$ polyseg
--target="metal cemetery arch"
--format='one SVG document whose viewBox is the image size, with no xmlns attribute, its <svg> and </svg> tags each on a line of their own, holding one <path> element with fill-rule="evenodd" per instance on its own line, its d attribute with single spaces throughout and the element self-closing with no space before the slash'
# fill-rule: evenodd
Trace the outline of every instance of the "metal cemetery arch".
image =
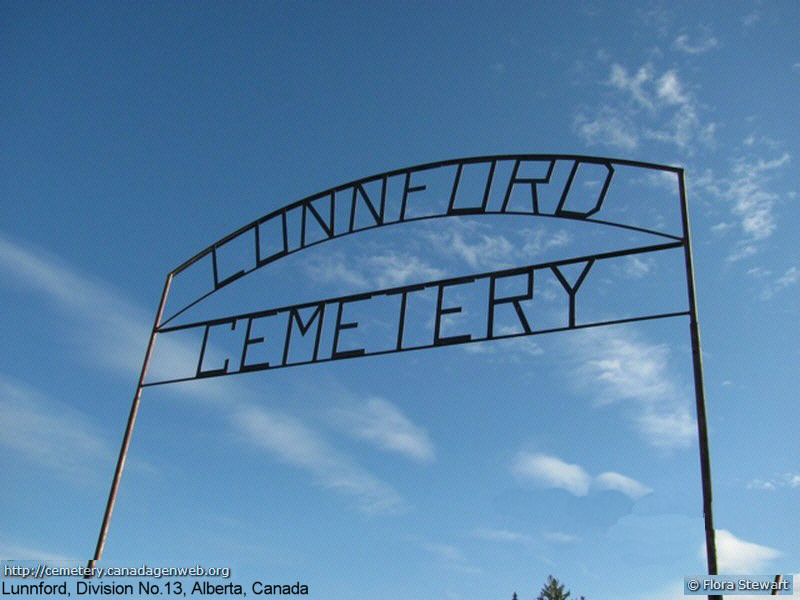
<svg viewBox="0 0 800 600">
<path fill-rule="evenodd" d="M 143 388 L 182 381 L 320 362 L 621 323 L 684 316 L 688 317 L 692 351 L 708 573 L 718 574 L 712 511 L 710 462 L 686 191 L 683 168 L 598 157 L 563 155 L 500 155 L 449 160 L 392 171 L 344 184 L 284 206 L 248 224 L 205 249 L 167 275 L 126 428 L 92 565 L 101 558 Z M 391 288 L 179 324 L 173 320 L 219 290 L 262 267 L 297 252 L 329 240 L 393 224 L 464 215 L 513 215 L 546 217 L 593 223 L 656 236 L 660 243 Z M 587 274 L 598 261 L 681 248 L 683 252 L 689 309 L 584 323 L 576 321 L 576 295 Z M 621 220 L 602 219 L 604 205 L 617 168 L 641 169 L 644 175 L 663 174 L 676 178 L 680 205 L 680 235 L 645 227 Z M 363 348 L 339 349 L 341 332 L 358 327 L 358 322 L 343 321 L 344 305 L 379 297 L 397 297 L 399 304 L 397 335 L 390 346 L 375 350 Z M 441 335 L 442 317 L 462 311 L 460 306 L 445 306 L 444 288 L 486 280 L 489 291 L 485 335 Z M 195 329 L 203 332 L 195 371 L 151 382 L 145 379 L 158 335 Z M 568 297 L 568 317 L 563 326 L 532 330 L 520 303 L 533 298 L 534 273 L 548 270 L 561 284 Z M 433 343 L 410 345 L 403 337 L 408 295 L 425 289 L 437 289 Z M 247 352 L 265 341 L 252 333 L 253 322 L 270 318 L 286 319 L 282 361 L 251 362 Z M 213 331 L 236 330 L 238 322 L 245 331 L 240 353 L 214 365 L 205 365 L 207 344 Z M 208 283 L 169 314 L 165 314 L 171 283 L 180 272 L 205 267 Z M 301 361 L 288 360 L 293 331 L 303 338 L 315 327 L 313 353 Z M 494 310 L 502 304 L 515 310 L 522 332 L 495 331 Z M 562 187 L 555 190 L 556 201 L 547 206 L 540 202 L 539 188 L 548 185 L 553 192 L 553 175 L 556 165 L 569 170 Z M 509 277 L 523 277 L 528 289 L 519 294 L 499 295 L 496 282 Z M 425 176 L 447 174 L 445 191 L 437 195 L 428 190 Z M 584 265 L 576 281 L 570 285 L 560 269 L 568 265 Z M 321 348 L 322 323 L 334 319 L 332 343 Z M 465 198 L 463 180 L 477 178 L 479 193 Z M 434 203 L 420 213 L 418 205 L 420 197 Z M 594 194 L 585 199 L 587 183 L 592 183 Z M 245 253 L 231 254 L 232 247 L 245 248 Z M 587 170 L 595 179 L 584 182 Z"/>
</svg>

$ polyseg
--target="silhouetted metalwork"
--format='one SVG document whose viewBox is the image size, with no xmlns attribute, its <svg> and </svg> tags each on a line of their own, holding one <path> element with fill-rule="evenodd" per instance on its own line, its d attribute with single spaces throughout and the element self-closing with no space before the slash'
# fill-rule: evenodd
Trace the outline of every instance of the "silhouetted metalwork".
<svg viewBox="0 0 800 600">
<path fill-rule="evenodd" d="M 597 261 L 679 248 L 680 241 L 537 264 L 362 293 L 177 325 L 158 327 L 158 334 L 194 329 L 203 329 L 195 373 L 191 376 L 143 383 L 143 387 L 167 384 L 201 378 L 214 377 L 321 362 L 501 339 L 606 325 L 688 315 L 687 310 L 602 321 L 576 323 L 576 296 L 587 274 Z M 344 330 L 358 328 L 358 321 L 343 322 L 343 312 L 346 305 L 365 302 L 378 297 L 395 298 L 394 308 L 397 335 L 392 342 L 379 349 L 354 348 L 340 349 L 340 335 Z M 543 269 L 552 272 L 564 288 L 569 300 L 568 316 L 564 326 L 533 329 L 520 303 L 533 298 L 535 274 Z M 488 282 L 485 314 L 477 316 L 485 323 L 484 334 L 442 335 L 443 316 L 461 312 L 461 305 L 444 306 L 444 293 L 447 288 L 483 282 Z M 425 344 L 409 344 L 404 336 L 409 294 L 434 289 L 437 299 L 433 322 L 432 342 Z M 251 336 L 254 324 L 267 319 L 278 319 L 284 336 L 278 342 L 282 357 L 277 363 L 265 362 L 254 363 L 247 361 L 250 348 L 266 343 L 264 337 Z M 237 355 L 226 358 L 221 365 L 207 365 L 204 361 L 212 330 L 235 331 L 237 326 L 245 332 Z M 511 303 L 517 316 L 519 333 L 495 329 L 495 308 Z M 306 338 L 310 334 L 314 339 L 313 348 L 305 359 L 289 359 L 293 336 Z M 519 294 L 498 296 L 497 281 L 522 277 L 524 290 Z M 570 284 L 559 269 L 568 265 L 580 265 L 582 269 L 575 283 Z M 327 347 L 321 347 L 323 328 L 328 319 L 334 319 L 332 340 Z M 300 311 L 311 312 L 305 319 Z"/>
<path fill-rule="evenodd" d="M 717 575 L 709 451 L 699 330 L 697 316 L 687 201 L 683 170 L 676 167 L 598 157 L 563 155 L 501 155 L 450 160 L 391 171 L 344 184 L 279 208 L 233 232 L 186 261 L 167 276 L 124 437 L 94 558 L 89 566 L 100 560 L 143 388 L 189 380 L 315 363 L 638 321 L 688 316 L 692 349 L 708 571 Z M 373 291 L 177 324 L 172 321 L 214 293 L 258 269 L 301 250 L 338 238 L 389 225 L 438 218 L 479 215 L 513 215 L 574 220 L 605 225 L 660 237 L 660 243 Z M 579 288 L 597 262 L 640 254 L 676 250 L 683 248 L 689 308 L 616 319 L 577 322 L 576 315 Z M 682 225 L 681 235 L 639 226 L 619 214 L 612 220 L 600 218 L 617 168 L 621 167 L 641 168 L 647 173 L 665 173 L 677 177 Z M 146 373 L 157 335 L 195 329 L 203 333 L 193 374 L 146 382 Z M 349 305 L 377 300 L 393 302 L 397 331 L 393 341 L 380 348 L 355 347 L 342 342 L 342 333 L 359 328 L 359 323 L 344 314 Z M 530 324 L 521 303 L 533 298 L 537 273 L 549 272 L 559 281 L 568 297 L 568 315 L 563 325 L 538 329 Z M 446 288 L 481 284 L 487 299 L 480 332 L 442 335 L 442 321 L 463 308 L 444 299 Z M 414 344 L 405 339 L 406 311 L 410 295 L 428 290 L 436 292 L 432 342 Z M 205 260 L 210 284 L 165 316 L 168 294 L 174 277 Z M 284 335 L 278 340 L 280 360 L 254 362 L 249 352 L 265 343 L 265 337 L 254 333 L 254 328 L 267 319 L 279 320 Z M 206 364 L 208 349 L 215 331 L 244 331 L 237 350 L 216 364 Z M 540 198 L 540 186 L 550 186 L 557 163 L 567 163 L 570 172 L 556 193 L 557 202 L 543 203 Z M 495 328 L 495 309 L 510 306 L 518 319 L 514 331 Z M 293 339 L 314 340 L 304 358 L 290 358 Z M 497 283 L 508 279 L 520 281 L 521 292 L 499 295 Z M 576 264 L 581 270 L 573 284 L 569 282 L 561 268 Z M 323 324 L 332 322 L 333 338 L 322 345 Z M 469 179 L 471 194 L 463 193 Z"/>
</svg>

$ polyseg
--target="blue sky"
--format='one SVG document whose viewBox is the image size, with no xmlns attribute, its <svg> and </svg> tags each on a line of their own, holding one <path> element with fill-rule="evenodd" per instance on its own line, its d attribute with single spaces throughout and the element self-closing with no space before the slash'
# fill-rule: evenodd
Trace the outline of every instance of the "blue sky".
<svg viewBox="0 0 800 600">
<path fill-rule="evenodd" d="M 511 153 L 589 154 L 680 166 L 686 168 L 705 368 L 718 547 L 721 572 L 798 573 L 800 539 L 795 512 L 800 495 L 796 389 L 800 333 L 796 100 L 800 86 L 800 9 L 796 3 L 688 3 L 454 4 L 42 4 L 6 2 L 0 8 L 0 67 L 5 85 L 0 100 L 0 258 L 3 346 L 0 373 L 0 456 L 3 474 L 0 554 L 5 558 L 87 558 L 93 550 L 122 432 L 166 272 L 223 236 L 288 203 L 348 181 L 399 168 L 451 158 Z M 319 598 L 473 598 L 534 597 L 550 572 L 586 598 L 678 598 L 683 575 L 704 571 L 703 528 L 687 320 L 677 318 L 298 367 L 146 389 L 104 556 L 112 564 L 143 560 L 164 565 L 196 560 L 231 566 L 240 584 L 257 578 L 306 583 Z M 605 234 L 552 218 L 473 218 L 388 227 L 319 245 L 276 262 L 218 294 L 215 316 L 466 274 L 577 255 Z M 649 255 L 619 261 L 588 281 L 586 311 L 611 315 L 622 296 L 666 310 L 685 301 L 685 286 L 670 287 L 674 260 Z M 646 177 L 633 212 L 667 206 L 674 187 Z M 177 344 L 159 355 L 158 369 L 179 363 L 185 347 Z M 541 319 L 548 319 L 548 296 L 561 288 L 543 278 Z M 379 335 L 382 314 L 365 335 Z M 450 324 L 468 323 L 467 309 Z"/>
</svg>

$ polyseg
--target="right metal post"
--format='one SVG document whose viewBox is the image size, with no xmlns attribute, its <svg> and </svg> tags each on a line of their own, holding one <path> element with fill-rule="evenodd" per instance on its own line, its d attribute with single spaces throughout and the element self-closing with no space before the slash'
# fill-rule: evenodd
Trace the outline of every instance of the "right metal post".
<svg viewBox="0 0 800 600">
<path fill-rule="evenodd" d="M 706 552 L 709 575 L 718 575 L 715 535 L 712 507 L 712 487 L 709 443 L 703 379 L 703 370 L 699 326 L 697 317 L 696 300 L 690 234 L 688 206 L 684 173 L 683 168 L 678 172 L 682 217 L 689 310 L 694 382 L 702 485 L 703 508 L 705 527 Z M 723 595 L 708 595 L 708 600 L 723 600 Z"/>
</svg>

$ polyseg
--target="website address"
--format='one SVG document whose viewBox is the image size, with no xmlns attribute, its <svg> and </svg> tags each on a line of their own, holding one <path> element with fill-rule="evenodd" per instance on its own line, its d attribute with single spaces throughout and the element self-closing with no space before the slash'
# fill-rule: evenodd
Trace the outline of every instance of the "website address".
<svg viewBox="0 0 800 600">
<path fill-rule="evenodd" d="M 228 579 L 231 575 L 231 567 L 206 567 L 199 565 L 187 567 L 154 567 L 144 564 L 137 566 L 129 566 L 87 567 L 84 563 L 77 561 L 15 561 L 3 560 L 2 577 L 41 579 L 52 577 L 87 577 L 100 579 L 105 576 L 114 577 L 138 577 L 157 578 L 170 577 L 174 578 L 187 577 L 218 577 Z"/>
<path fill-rule="evenodd" d="M 150 567 L 146 565 L 136 567 L 104 567 L 104 573 L 97 576 L 101 578 L 105 575 L 113 577 L 148 577 L 152 578 L 173 577 L 219 577 L 227 579 L 232 575 L 229 567 L 205 567 L 198 565 L 190 567 Z"/>
</svg>

